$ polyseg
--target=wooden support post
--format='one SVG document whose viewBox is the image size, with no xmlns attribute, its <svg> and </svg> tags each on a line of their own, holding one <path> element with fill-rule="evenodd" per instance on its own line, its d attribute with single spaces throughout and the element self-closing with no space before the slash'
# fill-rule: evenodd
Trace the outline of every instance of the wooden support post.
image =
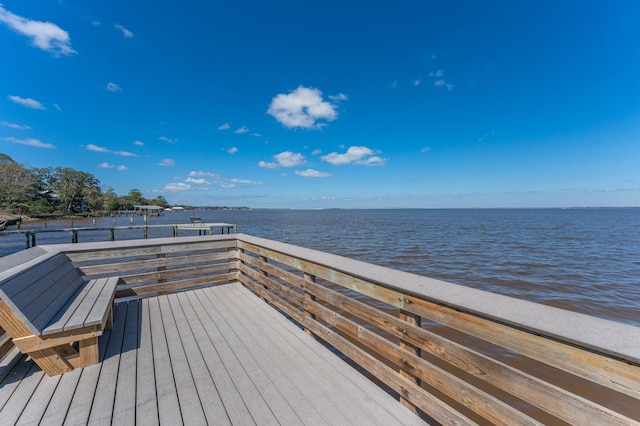
<svg viewBox="0 0 640 426">
<path fill-rule="evenodd" d="M 115 232 L 114 228 L 110 228 L 110 241 L 115 241 Z"/>
<path fill-rule="evenodd" d="M 260 260 L 265 263 L 268 263 L 268 258 L 264 256 L 260 256 Z M 266 277 L 268 274 L 267 272 L 261 269 L 260 270 L 260 274 Z M 261 296 L 260 298 L 266 303 L 269 303 L 267 299 Z M 268 291 L 269 291 L 267 286 L 266 285 L 262 285 L 265 290 Z"/>
<path fill-rule="evenodd" d="M 36 234 L 35 232 L 31 234 L 31 247 L 37 246 L 36 245 Z"/>
<path fill-rule="evenodd" d="M 26 249 L 30 248 L 30 232 L 27 231 L 25 234 L 26 242 Z"/>
<path fill-rule="evenodd" d="M 163 261 L 161 266 L 156 267 L 158 272 L 159 272 L 159 276 L 163 271 L 166 271 L 166 263 L 167 262 Z M 156 254 L 156 258 L 159 259 L 165 259 L 167 254 L 163 253 L 158 253 L 160 254 Z M 157 282 L 160 283 L 166 283 L 168 279 L 164 278 L 159 278 Z"/>
<path fill-rule="evenodd" d="M 79 357 L 80 355 L 79 366 L 84 367 L 96 364 L 99 362 L 98 343 L 98 337 L 82 340 L 79 343 Z"/>
<path fill-rule="evenodd" d="M 178 236 L 178 229 L 177 225 L 173 227 L 173 236 L 176 237 Z"/>
<path fill-rule="evenodd" d="M 144 226 L 143 231 L 143 238 L 146 239 L 148 238 L 148 227 L 146 226 Z M 146 220 L 146 215 L 145 218 Z"/>
<path fill-rule="evenodd" d="M 412 325 L 420 327 L 421 325 L 421 317 L 417 315 L 401 309 L 399 315 L 400 319 Z M 405 341 L 401 340 L 400 343 L 400 347 L 418 356 L 421 356 L 421 349 Z M 400 368 L 400 375 L 410 380 L 420 387 L 421 384 L 420 379 L 404 369 Z M 419 411 L 417 407 L 400 395 L 400 402 L 406 407 L 417 415 L 419 415 Z"/>
<path fill-rule="evenodd" d="M 310 303 L 315 302 L 316 298 L 315 296 L 305 290 L 304 295 L 305 303 Z M 305 308 L 304 316 L 306 321 L 316 321 L 316 316 L 310 312 Z M 304 279 L 310 281 L 314 283 L 316 282 L 316 276 L 309 274 L 305 272 L 304 275 Z M 313 332 L 309 328 L 305 326 L 304 330 L 308 335 L 314 336 Z"/>
</svg>

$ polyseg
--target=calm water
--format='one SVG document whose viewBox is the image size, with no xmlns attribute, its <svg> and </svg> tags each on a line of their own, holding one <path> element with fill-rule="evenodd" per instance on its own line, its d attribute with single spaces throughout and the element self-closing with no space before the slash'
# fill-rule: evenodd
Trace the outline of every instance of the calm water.
<svg viewBox="0 0 640 426">
<path fill-rule="evenodd" d="M 240 232 L 303 246 L 473 287 L 564 308 L 640 326 L 640 209 L 432 210 L 260 210 L 238 211 L 196 211 L 209 222 L 236 223 Z M 0 256 L 24 249 L 24 237 L 0 234 Z M 149 224 L 186 223 L 192 211 L 149 218 Z M 39 245 L 71 241 L 68 233 L 38 234 Z M 106 240 L 109 232 L 79 233 L 80 242 Z M 142 238 L 142 230 L 116 232 L 116 240 Z M 48 229 L 70 226 L 69 220 L 47 222 Z M 21 229 L 44 229 L 44 222 L 24 223 Z M 96 226 L 112 225 L 114 218 L 96 218 Z M 170 236 L 170 230 L 150 231 L 150 236 Z M 91 219 L 73 221 L 75 226 L 92 226 Z M 117 217 L 115 225 L 128 225 L 129 218 Z M 142 224 L 142 219 L 136 216 L 136 224 Z"/>
</svg>

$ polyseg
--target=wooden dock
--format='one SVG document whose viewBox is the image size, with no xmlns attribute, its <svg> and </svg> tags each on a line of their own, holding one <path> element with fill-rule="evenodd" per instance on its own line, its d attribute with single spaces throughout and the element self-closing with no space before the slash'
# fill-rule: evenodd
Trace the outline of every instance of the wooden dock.
<svg viewBox="0 0 640 426">
<path fill-rule="evenodd" d="M 254 236 L 230 234 L 36 246 L 0 259 L 0 325 L 8 332 L 0 331 L 0 424 L 95 424 L 410 424 L 424 420 L 434 424 L 505 424 L 640 425 L 640 327 L 624 324 L 449 283 Z M 7 288 L 18 289 L 34 280 L 34 275 L 53 256 L 64 255 L 87 280 L 117 277 L 113 329 L 98 332 L 98 364 L 78 364 L 71 346 L 59 351 L 74 369 L 60 376 L 48 377 L 25 356 L 14 356 L 13 345 L 29 354 L 48 348 L 24 344 L 22 335 L 16 335 L 8 306 L 18 307 Z"/>
<path fill-rule="evenodd" d="M 20 355 L 6 362 L 0 369 L 0 424 L 67 424 L 163 424 L 238 425 L 261 424 L 346 424 L 363 425 L 424 424 L 420 419 L 310 336 L 260 300 L 239 284 L 228 284 L 215 287 L 117 303 L 114 318 L 114 328 L 101 336 L 100 364 L 49 378 L 31 361 Z"/>
</svg>

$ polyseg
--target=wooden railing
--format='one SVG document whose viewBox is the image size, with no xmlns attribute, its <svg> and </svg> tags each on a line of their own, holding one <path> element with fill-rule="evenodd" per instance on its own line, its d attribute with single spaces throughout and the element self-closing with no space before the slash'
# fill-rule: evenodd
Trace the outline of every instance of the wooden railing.
<svg viewBox="0 0 640 426">
<path fill-rule="evenodd" d="M 267 303 L 288 316 L 307 332 L 336 350 L 423 418 L 445 424 L 598 424 L 640 424 L 640 328 L 452 284 L 295 246 L 241 234 L 44 246 L 39 249 L 63 251 L 89 277 L 116 275 L 121 277 L 117 298 L 143 297 L 207 285 L 216 285 L 239 281 Z"/>
</svg>

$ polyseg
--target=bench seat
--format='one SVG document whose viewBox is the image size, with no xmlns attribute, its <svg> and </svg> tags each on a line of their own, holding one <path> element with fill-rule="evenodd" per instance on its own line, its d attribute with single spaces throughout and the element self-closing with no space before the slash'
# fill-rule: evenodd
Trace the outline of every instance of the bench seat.
<svg viewBox="0 0 640 426">
<path fill-rule="evenodd" d="M 98 362 L 98 338 L 106 328 L 110 328 L 112 319 L 112 308 L 118 277 L 110 277 L 87 280 L 63 253 L 47 253 L 17 268 L 16 274 L 3 273 L 0 282 L 0 326 L 11 336 L 13 343 L 21 352 L 30 355 L 46 374 L 51 376 L 70 371 L 74 368 L 88 366 Z"/>
</svg>

